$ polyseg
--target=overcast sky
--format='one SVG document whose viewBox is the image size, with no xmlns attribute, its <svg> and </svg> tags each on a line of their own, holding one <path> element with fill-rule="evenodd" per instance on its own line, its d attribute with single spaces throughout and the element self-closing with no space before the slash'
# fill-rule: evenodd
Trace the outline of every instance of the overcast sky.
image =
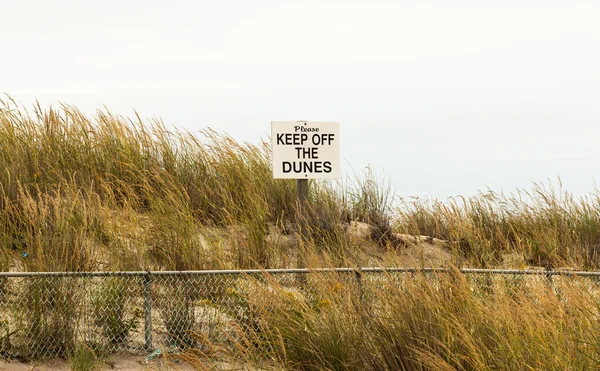
<svg viewBox="0 0 600 371">
<path fill-rule="evenodd" d="M 478 190 L 529 188 L 532 182 L 561 177 L 566 188 L 577 194 L 593 191 L 600 169 L 600 1 L 510 1 L 423 0 L 407 1 L 113 1 L 0 0 L 0 90 L 29 107 L 36 98 L 45 106 L 58 101 L 71 104 L 90 114 L 104 104 L 114 112 L 131 115 L 134 107 L 144 117 L 161 117 L 168 124 L 194 131 L 208 127 L 227 132 L 240 141 L 256 142 L 270 134 L 270 120 L 339 121 L 342 136 L 341 153 L 346 175 L 370 165 L 393 184 L 398 195 L 441 197 L 475 194 Z"/>
</svg>

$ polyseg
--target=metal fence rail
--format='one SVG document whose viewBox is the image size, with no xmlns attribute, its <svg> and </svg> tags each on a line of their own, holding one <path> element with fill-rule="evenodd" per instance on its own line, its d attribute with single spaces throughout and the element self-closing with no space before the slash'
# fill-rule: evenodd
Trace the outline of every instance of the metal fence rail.
<svg viewBox="0 0 600 371">
<path fill-rule="evenodd" d="M 276 300 L 267 294 L 273 283 L 287 288 L 290 295 L 298 295 L 308 300 L 312 300 L 311 279 L 345 283 L 356 300 L 364 300 L 372 288 L 379 285 L 384 281 L 397 280 L 398 284 L 416 273 L 432 274 L 453 272 L 446 268 L 415 269 L 411 268 L 372 268 L 295 269 L 128 272 L 0 272 L 0 358 L 38 359 L 48 357 L 66 357 L 75 346 L 80 343 L 106 353 L 129 352 L 144 354 L 158 348 L 177 349 L 200 346 L 194 332 L 203 334 L 212 341 L 227 345 L 239 330 L 255 326 L 252 318 L 253 309 L 246 299 L 250 296 L 264 300 Z M 572 271 L 460 269 L 460 272 L 478 281 L 488 282 L 492 276 L 514 279 L 520 285 L 525 277 L 535 280 L 551 280 L 554 276 L 600 278 L 600 272 Z"/>
</svg>

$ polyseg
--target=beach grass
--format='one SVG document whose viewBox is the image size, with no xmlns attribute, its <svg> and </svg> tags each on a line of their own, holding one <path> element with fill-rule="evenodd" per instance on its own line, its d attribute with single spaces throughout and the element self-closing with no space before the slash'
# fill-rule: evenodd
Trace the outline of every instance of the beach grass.
<svg viewBox="0 0 600 371">
<path fill-rule="evenodd" d="M 301 214 L 297 203 L 295 181 L 272 178 L 269 142 L 241 143 L 226 134 L 207 129 L 194 133 L 170 128 L 160 121 L 123 117 L 103 109 L 88 117 L 72 106 L 25 109 L 7 97 L 0 103 L 0 271 L 55 271 L 176 270 L 310 267 L 383 265 L 390 254 L 399 256 L 410 247 L 402 235 L 436 239 L 456 258 L 446 266 L 569 269 L 597 269 L 600 262 L 600 192 L 574 197 L 558 183 L 533 183 L 531 189 L 506 193 L 487 190 L 478 195 L 438 200 L 399 197 L 387 183 L 368 171 L 341 183 L 311 181 L 310 209 Z M 551 285 L 544 279 L 492 279 L 476 282 L 457 272 L 433 277 L 417 274 L 401 281 L 390 279 L 364 288 L 365 300 L 358 300 L 352 283 L 315 277 L 306 281 L 302 292 L 292 292 L 275 282 L 259 294 L 239 299 L 255 314 L 241 330 L 236 350 L 248 360 L 290 369 L 462 370 L 598 369 L 598 297 L 594 284 L 575 278 L 557 280 Z M 32 331 L 46 331 L 59 340 L 61 353 L 74 355 L 72 361 L 85 367 L 95 362 L 85 348 L 75 344 L 64 318 L 36 307 L 31 311 L 46 321 L 31 321 Z M 201 333 L 193 337 L 194 319 L 188 315 L 196 299 L 182 291 L 172 307 L 185 307 L 184 318 L 171 318 L 189 324 L 181 334 L 173 325 L 169 334 L 185 346 L 201 344 L 204 350 L 211 349 Z M 120 343 L 132 327 L 119 319 L 99 316 L 103 330 Z M 368 260 L 361 244 L 349 237 L 348 226 L 358 221 L 368 226 Z M 104 289 L 112 295 L 97 297 L 122 311 L 128 298 L 107 283 Z M 190 350 L 181 356 L 204 365 L 206 356 Z M 77 293 L 65 294 L 70 287 L 53 289 L 63 294 L 66 309 Z M 301 236 L 296 226 L 302 217 L 309 227 L 309 236 Z M 46 300 L 38 289 L 30 289 L 31 302 Z M 0 302 L 7 286 L 5 279 L 0 282 Z M 274 238 L 294 241 L 286 245 L 273 242 Z M 169 307 L 161 313 L 168 317 Z"/>
</svg>

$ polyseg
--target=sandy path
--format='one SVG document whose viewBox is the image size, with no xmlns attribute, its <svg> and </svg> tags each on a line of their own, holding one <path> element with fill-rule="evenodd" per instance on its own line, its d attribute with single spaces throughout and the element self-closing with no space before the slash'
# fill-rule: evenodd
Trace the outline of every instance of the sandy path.
<svg viewBox="0 0 600 371">
<path fill-rule="evenodd" d="M 147 362 L 145 356 L 122 356 L 122 357 L 106 360 L 102 366 L 101 370 L 115 370 L 128 371 L 137 370 L 160 371 L 166 371 L 170 370 L 177 371 L 185 371 L 198 370 L 191 365 L 184 362 L 177 362 L 170 360 L 167 361 L 163 359 L 154 360 Z M 50 360 L 37 363 L 25 363 L 15 360 L 8 362 L 0 359 L 0 371 L 64 371 L 71 370 L 69 363 L 63 360 Z M 224 363 L 207 365 L 207 370 L 245 370 L 249 371 L 266 370 L 265 368 L 259 368 L 248 365 L 235 365 Z M 272 371 L 273 368 L 266 368 Z"/>
<path fill-rule="evenodd" d="M 144 356 L 126 356 L 121 358 L 110 359 L 105 362 L 101 369 L 104 370 L 120 370 L 124 371 L 137 370 L 150 370 L 154 371 L 163 370 L 195 370 L 192 366 L 182 363 L 166 362 L 163 360 L 157 360 L 151 361 L 146 364 Z M 9 362 L 0 360 L 0 371 L 49 371 L 54 370 L 59 371 L 71 369 L 69 363 L 63 360 L 52 360 L 35 363 L 25 363 L 14 360 Z"/>
</svg>

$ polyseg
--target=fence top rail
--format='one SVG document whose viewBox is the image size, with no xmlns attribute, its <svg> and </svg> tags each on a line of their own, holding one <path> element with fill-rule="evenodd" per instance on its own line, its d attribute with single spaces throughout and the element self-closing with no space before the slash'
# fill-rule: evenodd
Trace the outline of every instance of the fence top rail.
<svg viewBox="0 0 600 371">
<path fill-rule="evenodd" d="M 0 277 L 112 277 L 119 276 L 123 277 L 178 276 L 201 276 L 224 275 L 253 275 L 270 274 L 274 275 L 283 274 L 337 273 L 353 273 L 357 274 L 372 273 L 439 273 L 455 271 L 451 268 L 419 268 L 397 267 L 357 267 L 355 268 L 320 268 L 270 269 L 228 270 L 206 270 L 184 271 L 106 271 L 84 272 L 0 272 Z M 600 271 L 543 270 L 480 269 L 474 268 L 463 268 L 458 270 L 464 274 L 486 274 L 563 276 L 600 277 Z"/>
</svg>

